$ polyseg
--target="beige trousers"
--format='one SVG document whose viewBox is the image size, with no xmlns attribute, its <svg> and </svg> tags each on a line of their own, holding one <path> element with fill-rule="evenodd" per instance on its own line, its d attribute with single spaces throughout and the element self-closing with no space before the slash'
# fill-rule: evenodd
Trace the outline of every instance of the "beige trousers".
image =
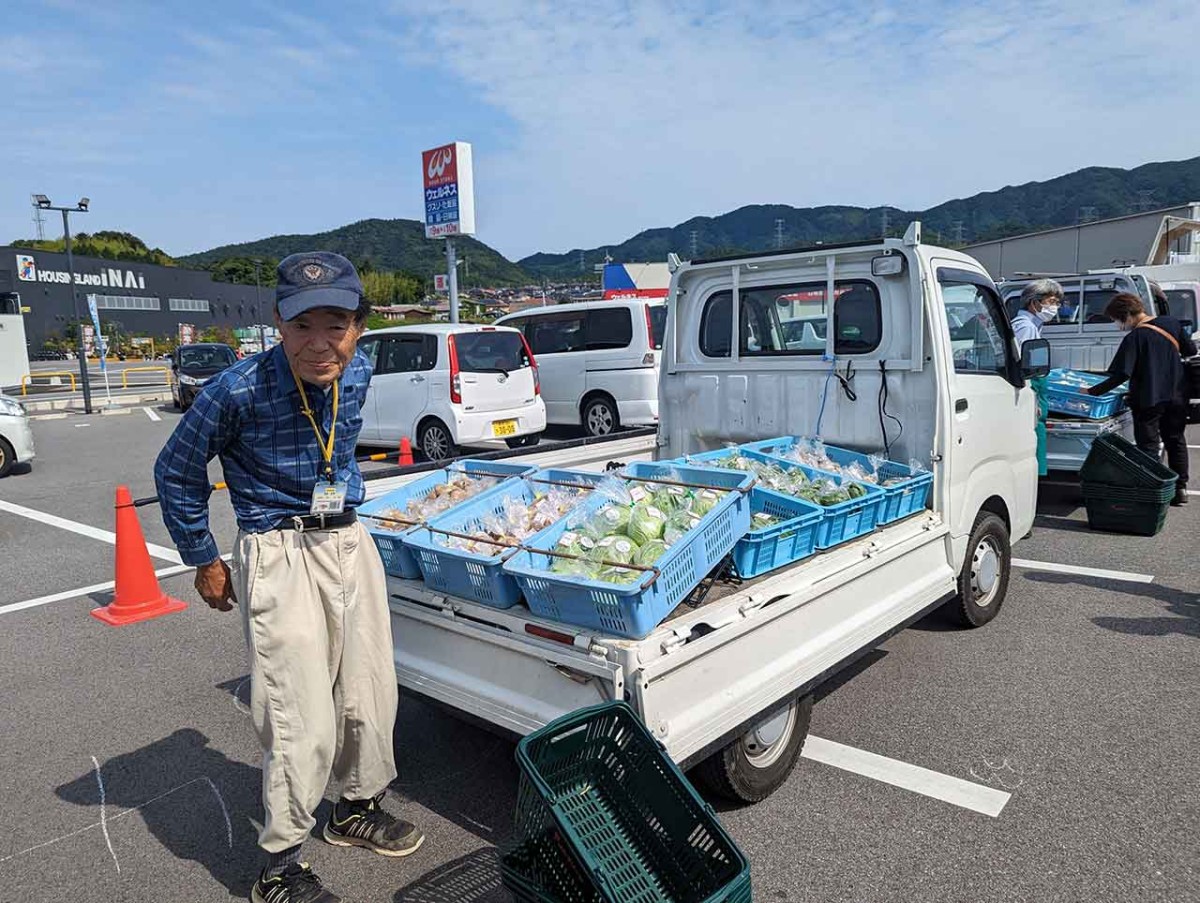
<svg viewBox="0 0 1200 903">
<path fill-rule="evenodd" d="M 332 774 L 348 799 L 365 799 L 382 791 L 396 775 L 393 734 L 398 698 L 384 570 L 376 548 L 367 531 L 358 523 L 331 531 L 274 531 L 260 534 L 240 533 L 233 557 L 234 589 L 242 610 L 251 668 L 251 716 L 263 749 L 263 799 L 266 819 L 258 841 L 267 852 L 281 852 L 304 841 L 316 823 L 312 814 L 321 801 Z"/>
</svg>

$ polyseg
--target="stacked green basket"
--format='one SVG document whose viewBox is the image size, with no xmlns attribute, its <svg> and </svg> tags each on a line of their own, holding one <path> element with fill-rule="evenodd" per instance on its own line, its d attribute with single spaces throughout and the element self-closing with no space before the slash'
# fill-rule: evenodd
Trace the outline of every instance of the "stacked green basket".
<svg viewBox="0 0 1200 903">
<path fill-rule="evenodd" d="M 1152 536 L 1161 530 L 1176 487 L 1177 475 L 1158 460 L 1116 434 L 1105 434 L 1096 438 L 1081 470 L 1082 492 L 1086 505 L 1090 527 L 1095 530 L 1137 535 Z"/>
</svg>

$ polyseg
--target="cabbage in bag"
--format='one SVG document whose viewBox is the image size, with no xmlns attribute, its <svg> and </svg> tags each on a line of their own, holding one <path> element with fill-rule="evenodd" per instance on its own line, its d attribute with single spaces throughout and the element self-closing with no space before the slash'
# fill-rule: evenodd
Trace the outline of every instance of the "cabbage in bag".
<svg viewBox="0 0 1200 903">
<path fill-rule="evenodd" d="M 635 543 L 640 546 L 650 541 L 661 539 L 666 525 L 667 518 L 661 510 L 651 504 L 643 502 L 634 506 L 630 512 L 626 532 L 630 539 Z"/>
<path fill-rule="evenodd" d="M 581 528 L 581 532 L 598 541 L 606 537 L 626 534 L 630 517 L 630 509 L 624 505 L 616 503 L 606 505 L 593 515 Z"/>
</svg>

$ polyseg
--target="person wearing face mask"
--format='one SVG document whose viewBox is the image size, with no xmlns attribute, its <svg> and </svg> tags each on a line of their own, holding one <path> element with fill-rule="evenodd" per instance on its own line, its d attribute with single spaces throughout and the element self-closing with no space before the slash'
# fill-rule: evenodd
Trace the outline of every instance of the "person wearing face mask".
<svg viewBox="0 0 1200 903">
<path fill-rule="evenodd" d="M 1194 356 L 1197 352 L 1195 344 L 1176 318 L 1164 315 L 1153 317 L 1147 313 L 1140 298 L 1134 294 L 1123 293 L 1113 296 L 1104 312 L 1126 333 L 1108 369 L 1110 376 L 1103 382 L 1086 390 L 1093 396 L 1102 395 L 1129 381 L 1127 401 L 1133 416 L 1135 441 L 1139 448 L 1158 459 L 1165 448 L 1168 465 L 1179 477 L 1171 505 L 1179 506 L 1188 503 L 1186 488 L 1190 476 L 1186 431 L 1188 411 L 1185 370 L 1181 358 Z"/>
<path fill-rule="evenodd" d="M 1042 327 L 1057 317 L 1063 296 L 1062 286 L 1053 279 L 1039 279 L 1026 286 L 1021 295 L 1021 309 L 1011 322 L 1019 356 L 1025 341 L 1041 337 Z M 1047 444 L 1046 421 L 1049 414 L 1046 377 L 1040 377 L 1029 380 L 1038 400 L 1038 415 L 1035 427 L 1038 469 L 1039 476 L 1047 475 Z"/>
<path fill-rule="evenodd" d="M 392 858 L 413 854 L 425 839 L 419 830 L 381 807 L 386 788 L 397 775 L 392 742 L 398 699 L 385 576 L 376 545 L 355 515 L 366 494 L 354 455 L 372 366 L 357 347 L 369 309 L 359 277 L 348 259 L 326 251 L 290 255 L 279 264 L 275 306 L 280 343 L 227 369 L 205 385 L 158 456 L 154 472 L 164 521 L 185 563 L 196 566 L 195 588 L 211 608 L 225 612 L 239 604 L 250 658 L 250 710 L 263 751 L 264 823 L 258 839 L 269 861 L 249 893 L 253 903 L 339 903 L 299 855 L 331 775 L 342 791 L 321 834 L 334 846 L 358 846 Z M 239 527 L 231 571 L 220 556 L 208 522 L 209 477 L 206 464 L 219 456 Z"/>
</svg>

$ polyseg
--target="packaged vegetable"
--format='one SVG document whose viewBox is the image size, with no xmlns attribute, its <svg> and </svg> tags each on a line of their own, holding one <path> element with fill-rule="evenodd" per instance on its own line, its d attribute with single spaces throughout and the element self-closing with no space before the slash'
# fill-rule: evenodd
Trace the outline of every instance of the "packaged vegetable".
<svg viewBox="0 0 1200 903">
<path fill-rule="evenodd" d="M 661 540 L 650 540 L 641 547 L 634 558 L 633 563 L 646 567 L 654 566 L 659 559 L 667 552 L 669 548 L 665 542 Z"/>
<path fill-rule="evenodd" d="M 630 516 L 630 508 L 618 503 L 611 503 L 606 505 L 597 512 L 582 526 L 579 531 L 597 541 L 605 537 L 627 533 Z"/>
<path fill-rule="evenodd" d="M 661 539 L 666 525 L 666 517 L 661 510 L 649 503 L 643 502 L 635 505 L 630 512 L 626 531 L 631 540 L 640 546 L 652 540 Z"/>
</svg>

